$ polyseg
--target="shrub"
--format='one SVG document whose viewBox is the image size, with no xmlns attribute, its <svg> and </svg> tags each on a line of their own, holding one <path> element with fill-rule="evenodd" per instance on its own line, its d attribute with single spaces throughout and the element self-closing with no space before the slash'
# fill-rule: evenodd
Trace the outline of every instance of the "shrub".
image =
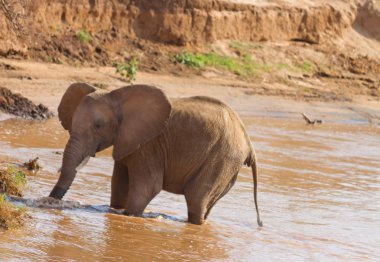
<svg viewBox="0 0 380 262">
<path fill-rule="evenodd" d="M 80 42 L 84 44 L 87 44 L 91 39 L 90 35 L 89 34 L 86 30 L 82 30 L 78 31 L 76 35 Z"/>
<path fill-rule="evenodd" d="M 120 63 L 116 65 L 116 73 L 118 73 L 123 77 L 125 78 L 130 82 L 134 81 L 136 77 L 138 69 L 138 61 L 136 57 L 133 57 L 129 62 L 125 63 Z"/>
</svg>

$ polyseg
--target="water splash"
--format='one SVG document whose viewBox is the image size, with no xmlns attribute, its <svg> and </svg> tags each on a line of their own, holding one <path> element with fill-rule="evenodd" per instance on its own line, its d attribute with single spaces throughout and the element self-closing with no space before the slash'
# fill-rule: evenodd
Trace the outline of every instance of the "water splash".
<svg viewBox="0 0 380 262">
<path fill-rule="evenodd" d="M 20 197 L 10 196 L 6 196 L 7 200 L 17 205 L 23 205 L 28 207 L 37 208 L 55 209 L 62 210 L 78 210 L 97 213 L 106 213 L 122 215 L 127 215 L 124 209 L 115 209 L 107 205 L 88 205 L 82 204 L 78 201 L 69 201 L 61 200 L 50 197 L 45 197 L 34 199 L 28 199 Z M 160 219 L 165 219 L 180 222 L 185 222 L 178 218 L 168 215 L 160 213 L 154 212 L 145 212 L 142 216 L 143 218 Z"/>
</svg>

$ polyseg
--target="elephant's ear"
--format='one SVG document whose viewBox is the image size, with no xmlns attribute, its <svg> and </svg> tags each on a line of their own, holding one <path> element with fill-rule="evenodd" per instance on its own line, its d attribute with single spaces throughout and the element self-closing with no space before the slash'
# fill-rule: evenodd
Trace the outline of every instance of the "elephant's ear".
<svg viewBox="0 0 380 262">
<path fill-rule="evenodd" d="M 58 107 L 58 113 L 59 119 L 63 127 L 70 132 L 71 131 L 72 119 L 74 113 L 77 107 L 82 100 L 86 95 L 95 91 L 95 88 L 85 83 L 75 83 L 70 85 L 64 94 Z"/>
<path fill-rule="evenodd" d="M 119 101 L 119 108 L 118 112 L 119 126 L 118 131 L 114 143 L 113 156 L 114 160 L 119 160 L 127 156 L 139 148 L 139 146 L 151 140 L 156 137 L 162 132 L 168 121 L 171 111 L 171 105 L 165 94 L 159 89 L 151 86 L 141 85 L 134 85 L 130 86 L 124 87 L 110 93 L 114 101 Z"/>
</svg>

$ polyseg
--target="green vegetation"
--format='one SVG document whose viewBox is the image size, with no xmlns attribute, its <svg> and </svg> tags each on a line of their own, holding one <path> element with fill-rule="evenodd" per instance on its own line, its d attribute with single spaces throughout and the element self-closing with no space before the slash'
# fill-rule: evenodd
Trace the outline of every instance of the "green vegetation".
<svg viewBox="0 0 380 262">
<path fill-rule="evenodd" d="M 187 52 L 183 52 L 174 55 L 172 61 L 175 62 L 183 64 L 187 66 L 196 68 L 200 68 L 204 67 L 204 64 L 202 60 L 198 56 L 198 55 Z"/>
<path fill-rule="evenodd" d="M 116 73 L 118 73 L 123 77 L 125 78 L 130 82 L 134 81 L 136 77 L 138 69 L 138 59 L 135 57 L 133 57 L 129 62 L 125 63 L 120 63 L 116 65 Z"/>
<path fill-rule="evenodd" d="M 26 186 L 27 180 L 25 173 L 15 167 L 8 167 L 5 169 L 0 169 L 0 192 L 12 195 L 18 196 L 22 196 L 23 194 L 23 190 Z"/>
<path fill-rule="evenodd" d="M 7 202 L 6 198 L 4 194 L 0 194 L 0 229 L 5 229 L 5 230 L 18 228 L 22 226 L 24 222 L 27 217 L 26 208 L 24 207 L 18 207 L 8 202 Z"/>
<path fill-rule="evenodd" d="M 300 64 L 296 64 L 296 65 L 302 72 L 307 73 L 311 73 L 313 69 L 313 66 L 311 62 L 307 60 L 304 61 L 304 62 Z"/>
<path fill-rule="evenodd" d="M 277 68 L 282 68 L 284 65 L 273 65 L 262 63 L 253 59 L 251 55 L 247 54 L 241 57 L 232 57 L 218 54 L 214 52 L 206 53 L 198 53 L 196 54 L 188 52 L 183 52 L 173 56 L 172 60 L 173 62 L 183 64 L 190 67 L 196 68 L 213 67 L 221 70 L 228 71 L 240 76 L 245 77 L 249 77 L 257 75 L 260 71 L 265 72 L 270 72 Z"/>
<path fill-rule="evenodd" d="M 225 52 L 225 48 L 214 47 L 210 46 L 206 48 L 213 51 L 201 53 L 196 53 L 185 51 L 176 54 L 171 57 L 171 61 L 178 64 L 182 64 L 188 67 L 201 70 L 205 68 L 210 67 L 229 72 L 239 76 L 240 78 L 247 79 L 259 76 L 264 73 L 275 73 L 279 71 L 285 71 L 304 74 L 313 72 L 313 63 L 307 60 L 302 60 L 298 62 L 287 62 L 283 60 L 276 59 L 272 62 L 267 62 L 263 59 L 259 59 L 266 56 L 262 51 L 258 50 L 264 47 L 259 43 L 233 41 L 228 44 L 229 51 Z M 233 55 L 227 55 L 230 51 Z"/>
<path fill-rule="evenodd" d="M 22 192 L 26 185 L 27 179 L 25 173 L 20 170 L 16 167 L 12 166 L 13 167 L 0 168 L 0 229 L 15 229 L 22 226 L 24 222 L 27 217 L 26 208 L 24 207 L 18 207 L 6 201 L 6 194 L 18 196 L 22 196 Z"/>
<path fill-rule="evenodd" d="M 246 55 L 243 56 L 244 65 L 244 69 L 243 73 L 238 75 L 247 75 L 247 74 L 244 74 L 244 73 L 248 73 L 248 74 L 249 75 L 253 75 L 258 74 L 256 73 L 260 71 L 265 72 L 272 72 L 274 69 L 274 65 L 264 63 L 260 63 L 260 62 L 254 60 L 251 55 L 246 54 Z"/>
<path fill-rule="evenodd" d="M 76 35 L 80 42 L 84 44 L 87 44 L 91 39 L 90 35 L 89 34 L 86 30 L 82 30 L 78 31 Z"/>
</svg>

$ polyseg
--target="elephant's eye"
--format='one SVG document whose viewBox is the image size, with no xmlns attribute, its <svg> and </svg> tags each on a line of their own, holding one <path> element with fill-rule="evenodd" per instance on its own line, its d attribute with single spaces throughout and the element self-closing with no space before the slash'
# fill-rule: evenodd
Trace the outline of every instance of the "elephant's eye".
<svg viewBox="0 0 380 262">
<path fill-rule="evenodd" d="M 101 129 L 102 126 L 100 122 L 96 122 L 94 125 L 95 129 Z"/>
</svg>

